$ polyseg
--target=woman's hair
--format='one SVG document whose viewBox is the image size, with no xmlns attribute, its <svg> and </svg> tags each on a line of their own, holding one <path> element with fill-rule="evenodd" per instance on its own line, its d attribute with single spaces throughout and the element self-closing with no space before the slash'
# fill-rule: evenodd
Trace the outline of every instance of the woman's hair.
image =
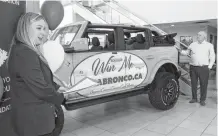
<svg viewBox="0 0 218 136">
<path fill-rule="evenodd" d="M 19 19 L 16 30 L 15 34 L 12 40 L 11 46 L 9 51 L 9 55 L 10 57 L 11 50 L 16 44 L 20 42 L 37 53 L 43 61 L 47 62 L 40 51 L 37 48 L 34 42 L 29 35 L 29 31 L 31 24 L 37 21 L 42 20 L 46 21 L 42 15 L 36 13 L 30 12 L 23 14 Z"/>
<path fill-rule="evenodd" d="M 43 16 L 35 13 L 30 12 L 28 13 L 27 13 L 21 16 L 18 22 L 17 27 L 15 34 L 15 42 L 18 41 L 25 44 L 26 45 L 30 46 L 30 48 L 35 49 L 36 46 L 35 45 L 34 40 L 33 42 L 30 36 L 29 38 L 29 29 L 32 23 L 36 22 L 34 21 L 44 20 L 46 23 L 46 21 Z"/>
</svg>

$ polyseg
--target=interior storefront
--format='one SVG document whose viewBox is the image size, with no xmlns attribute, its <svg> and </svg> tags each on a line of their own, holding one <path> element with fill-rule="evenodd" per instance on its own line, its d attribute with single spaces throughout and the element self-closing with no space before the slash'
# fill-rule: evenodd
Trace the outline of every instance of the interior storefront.
<svg viewBox="0 0 218 136">
<path fill-rule="evenodd" d="M 191 90 L 189 70 L 189 59 L 185 56 L 179 55 L 179 67 L 182 71 L 182 75 L 180 79 L 180 89 L 184 95 L 180 95 L 178 103 L 172 110 L 164 111 L 151 108 L 147 95 L 139 95 L 110 102 L 102 103 L 98 105 L 89 105 L 88 107 L 80 108 L 69 111 L 65 108 L 61 124 L 62 136 L 87 135 L 97 136 L 114 135 L 130 135 L 134 136 L 145 135 L 163 135 L 178 136 L 178 134 L 182 135 L 193 136 L 193 135 L 200 136 L 213 135 L 217 134 L 217 97 L 213 96 L 213 98 L 209 99 L 207 105 L 203 107 L 196 103 L 196 105 L 188 103 L 188 99 L 191 98 Z M 137 22 L 142 25 L 145 21 L 127 12 L 123 13 L 119 10 L 119 15 L 115 15 L 119 9 L 112 9 L 112 7 L 103 8 L 110 11 L 110 16 L 101 11 L 98 11 L 101 7 L 107 5 L 110 0 L 104 1 L 104 4 L 90 0 L 92 3 L 81 1 L 75 2 L 76 0 L 66 0 L 63 2 L 65 15 L 59 27 L 61 27 L 67 24 L 87 20 L 93 20 L 99 23 L 118 22 L 125 22 L 127 20 L 126 24 L 131 24 Z M 15 29 L 16 24 L 21 14 L 27 12 L 31 12 L 40 13 L 40 7 L 45 0 L 35 1 L 24 1 L 14 0 L 12 1 L 0 0 L 0 28 L 0 53 L 6 53 L 6 59 L 7 57 Z M 183 48 L 180 44 L 182 43 L 188 46 L 193 42 L 195 42 L 197 34 L 201 30 L 207 32 L 207 41 L 213 44 L 216 55 L 216 60 L 218 59 L 217 52 L 217 19 L 203 19 L 205 20 L 184 21 L 180 22 L 155 24 L 160 29 L 167 33 L 177 33 L 175 39 L 180 42 L 175 43 Z M 10 78 L 8 72 L 2 73 L 0 70 L 6 90 L 4 95 L 3 104 L 0 103 L 0 116 L 5 114 L 11 109 L 10 100 Z M 210 71 L 208 90 L 214 92 L 210 94 L 217 94 L 218 88 L 218 68 L 216 63 Z M 6 63 L 2 63 L 5 64 L 1 68 L 7 71 Z M 74 1 L 75 5 L 67 3 Z M 78 74 L 83 74 L 83 71 L 79 71 Z M 55 113 L 57 119 L 60 115 Z M 61 45 L 58 44 L 60 48 L 63 49 Z M 63 56 L 67 54 L 63 51 Z M 83 65 L 83 68 L 89 69 Z M 97 6 L 93 5 L 91 4 L 97 4 Z M 179 95 L 181 93 L 177 91 Z M 66 62 L 65 64 L 69 66 Z M 59 64 L 63 65 L 64 63 Z M 78 66 L 79 64 L 74 65 Z"/>
</svg>

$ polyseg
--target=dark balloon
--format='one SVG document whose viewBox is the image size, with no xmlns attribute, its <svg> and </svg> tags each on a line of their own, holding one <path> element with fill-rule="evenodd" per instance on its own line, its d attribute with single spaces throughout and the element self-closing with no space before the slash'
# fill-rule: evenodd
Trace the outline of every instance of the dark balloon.
<svg viewBox="0 0 218 136">
<path fill-rule="evenodd" d="M 52 30 L 56 29 L 59 24 L 60 24 L 63 19 L 64 15 L 64 8 L 60 1 L 45 1 L 42 5 L 41 10 L 41 14 L 43 15 L 47 22 L 50 30 Z"/>
</svg>

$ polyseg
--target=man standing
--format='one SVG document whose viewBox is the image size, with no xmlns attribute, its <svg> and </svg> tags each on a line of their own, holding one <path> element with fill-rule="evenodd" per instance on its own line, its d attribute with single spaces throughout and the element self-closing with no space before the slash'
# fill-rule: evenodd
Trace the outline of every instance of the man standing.
<svg viewBox="0 0 218 136">
<path fill-rule="evenodd" d="M 197 86 L 198 80 L 199 78 L 200 84 L 200 104 L 204 107 L 206 103 L 205 102 L 207 94 L 207 90 L 209 75 L 209 71 L 212 67 L 215 61 L 215 57 L 214 48 L 212 44 L 206 41 L 207 35 L 204 31 L 200 31 L 197 35 L 197 42 L 192 43 L 188 48 L 187 50 L 181 50 L 181 54 L 185 55 L 189 55 L 191 56 L 190 67 L 190 72 L 192 91 L 192 101 L 191 99 L 190 103 L 195 103 L 198 101 L 197 98 Z"/>
</svg>

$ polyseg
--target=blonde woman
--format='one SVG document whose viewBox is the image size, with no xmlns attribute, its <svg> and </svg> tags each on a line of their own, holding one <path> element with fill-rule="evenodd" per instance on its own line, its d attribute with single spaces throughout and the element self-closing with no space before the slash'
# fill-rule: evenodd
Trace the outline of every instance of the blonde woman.
<svg viewBox="0 0 218 136">
<path fill-rule="evenodd" d="M 8 65 L 8 69 L 10 74 L 11 80 L 11 85 L 13 89 L 11 92 L 12 102 L 12 116 L 14 129 L 18 136 L 33 136 L 46 135 L 53 136 L 53 131 L 55 127 L 55 105 L 61 105 L 63 102 L 65 97 L 63 93 L 59 93 L 60 89 L 58 85 L 53 81 L 53 76 L 45 58 L 39 50 L 39 46 L 43 44 L 45 40 L 48 36 L 48 25 L 45 20 L 41 15 L 33 13 L 26 13 L 20 17 L 14 38 L 14 43 L 11 48 L 9 54 Z"/>
</svg>

